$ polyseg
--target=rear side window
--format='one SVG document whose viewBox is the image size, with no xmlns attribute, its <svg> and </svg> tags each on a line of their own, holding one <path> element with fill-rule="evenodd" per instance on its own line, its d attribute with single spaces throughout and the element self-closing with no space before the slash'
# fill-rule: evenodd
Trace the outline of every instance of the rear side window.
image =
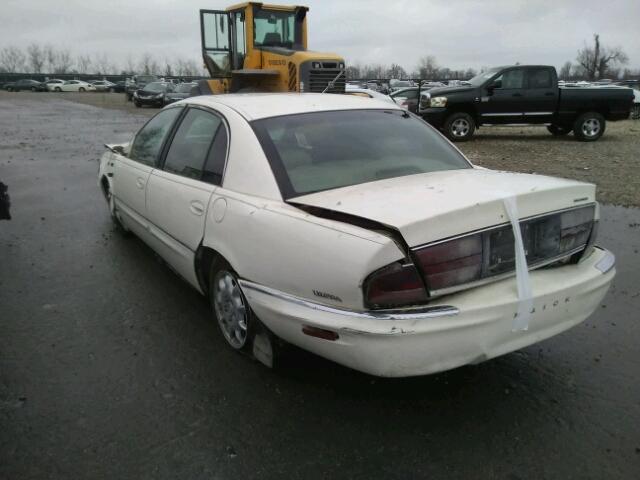
<svg viewBox="0 0 640 480">
<path fill-rule="evenodd" d="M 182 176 L 200 180 L 203 176 L 203 171 L 213 146 L 216 135 L 222 124 L 222 120 L 217 116 L 203 110 L 192 108 L 187 113 L 181 123 L 174 137 L 166 157 L 163 170 Z"/>
<path fill-rule="evenodd" d="M 552 82 L 551 73 L 549 69 L 529 69 L 529 88 L 533 89 L 540 88 L 551 88 Z"/>
<path fill-rule="evenodd" d="M 148 122 L 137 134 L 131 149 L 130 157 L 131 159 L 149 166 L 155 166 L 157 158 L 166 137 L 176 119 L 183 110 L 180 108 L 170 108 L 159 113 Z"/>
</svg>

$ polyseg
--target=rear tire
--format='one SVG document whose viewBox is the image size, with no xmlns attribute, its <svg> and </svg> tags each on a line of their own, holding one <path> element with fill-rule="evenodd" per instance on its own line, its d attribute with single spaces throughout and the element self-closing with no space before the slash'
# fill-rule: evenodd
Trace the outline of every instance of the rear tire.
<svg viewBox="0 0 640 480">
<path fill-rule="evenodd" d="M 634 104 L 631 114 L 631 119 L 636 120 L 640 119 L 640 104 Z"/>
<path fill-rule="evenodd" d="M 476 127 L 475 122 L 472 116 L 463 112 L 451 114 L 445 121 L 444 126 L 444 133 L 451 141 L 460 142 L 468 141 L 474 134 Z"/>
<path fill-rule="evenodd" d="M 578 140 L 587 142 L 590 141 L 596 141 L 603 135 L 606 127 L 606 123 L 604 117 L 600 114 L 596 112 L 588 112 L 579 116 L 576 120 L 573 127 L 574 135 Z"/>
<path fill-rule="evenodd" d="M 279 358 L 282 342 L 262 324 L 252 310 L 240 286 L 237 274 L 228 263 L 221 257 L 217 256 L 213 259 L 209 274 L 209 296 L 212 312 L 221 333 L 226 342 L 233 350 L 250 355 L 254 358 L 268 367 L 273 368 L 275 359 Z"/>
<path fill-rule="evenodd" d="M 569 127 L 556 125 L 552 124 L 547 126 L 547 129 L 552 135 L 557 136 L 564 136 L 570 133 L 572 129 Z"/>
<path fill-rule="evenodd" d="M 56 87 L 54 88 L 55 92 L 60 92 L 62 91 L 60 87 Z"/>
<path fill-rule="evenodd" d="M 36 87 L 31 87 L 31 91 L 34 92 L 38 91 L 37 90 Z"/>
</svg>

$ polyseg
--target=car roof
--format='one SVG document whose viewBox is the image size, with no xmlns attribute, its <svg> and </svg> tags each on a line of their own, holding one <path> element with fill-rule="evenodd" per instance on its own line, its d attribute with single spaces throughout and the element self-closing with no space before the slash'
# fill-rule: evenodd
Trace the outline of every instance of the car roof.
<svg viewBox="0 0 640 480">
<path fill-rule="evenodd" d="M 254 120 L 285 115 L 326 111 L 370 109 L 400 109 L 400 107 L 380 100 L 350 95 L 310 93 L 249 93 L 243 94 L 207 95 L 187 98 L 186 102 L 214 108 L 219 105 L 224 105 L 236 111 L 249 121 Z"/>
</svg>

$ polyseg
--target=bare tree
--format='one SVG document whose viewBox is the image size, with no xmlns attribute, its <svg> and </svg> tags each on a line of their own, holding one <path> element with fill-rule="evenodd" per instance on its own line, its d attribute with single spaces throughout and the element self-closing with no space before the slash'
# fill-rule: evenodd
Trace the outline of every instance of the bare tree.
<svg viewBox="0 0 640 480">
<path fill-rule="evenodd" d="M 27 47 L 28 63 L 32 73 L 41 73 L 46 59 L 43 51 L 41 47 L 37 43 L 32 43 Z"/>
<path fill-rule="evenodd" d="M 92 65 L 92 61 L 90 55 L 79 55 L 76 60 L 76 64 L 78 72 L 85 74 L 91 73 Z"/>
<path fill-rule="evenodd" d="M 8 72 L 21 72 L 25 70 L 26 57 L 22 50 L 15 46 L 9 46 L 3 48 L 0 52 L 0 65 Z"/>
<path fill-rule="evenodd" d="M 628 57 L 621 47 L 608 48 L 600 44 L 599 34 L 594 34 L 594 44 L 593 48 L 585 46 L 583 49 L 579 50 L 576 60 L 584 70 L 588 80 L 594 80 L 605 77 L 610 69 L 617 65 L 624 65 L 628 63 Z"/>
<path fill-rule="evenodd" d="M 424 57 L 420 59 L 418 66 L 418 71 L 420 78 L 427 79 L 434 79 L 439 77 L 440 73 L 438 65 L 435 57 L 431 55 Z"/>
<path fill-rule="evenodd" d="M 107 54 L 103 52 L 94 56 L 94 70 L 96 74 L 102 75 L 106 75 L 114 72 L 118 70 L 111 62 Z"/>
<path fill-rule="evenodd" d="M 174 69 L 173 68 L 172 63 L 169 59 L 165 58 L 164 61 L 164 68 L 163 75 L 169 77 L 171 77 L 175 75 Z"/>
<path fill-rule="evenodd" d="M 348 65 L 346 68 L 345 75 L 347 79 L 358 79 L 362 77 L 361 69 L 360 65 L 356 64 L 357 65 Z"/>
<path fill-rule="evenodd" d="M 64 74 L 69 72 L 73 64 L 72 58 L 70 52 L 67 50 L 61 50 L 54 53 L 54 64 L 53 73 Z"/>
<path fill-rule="evenodd" d="M 476 76 L 478 73 L 475 69 L 471 68 L 468 68 L 464 73 L 462 76 L 466 79 L 470 79 Z"/>
<path fill-rule="evenodd" d="M 45 45 L 43 48 L 43 54 L 45 58 L 46 64 L 46 69 L 47 73 L 54 73 L 56 65 L 56 52 L 51 45 Z"/>
<path fill-rule="evenodd" d="M 124 73 L 131 75 L 135 74 L 137 70 L 136 67 L 135 62 L 131 54 L 128 54 L 125 63 L 124 69 Z"/>
<path fill-rule="evenodd" d="M 572 62 L 568 61 L 563 64 L 563 66 L 559 69 L 558 76 L 559 78 L 563 80 L 569 80 L 571 77 L 572 70 L 573 66 Z"/>
<path fill-rule="evenodd" d="M 406 71 L 403 67 L 398 64 L 392 64 L 389 68 L 385 73 L 385 77 L 389 78 L 398 79 L 406 78 L 408 76 Z"/>
</svg>

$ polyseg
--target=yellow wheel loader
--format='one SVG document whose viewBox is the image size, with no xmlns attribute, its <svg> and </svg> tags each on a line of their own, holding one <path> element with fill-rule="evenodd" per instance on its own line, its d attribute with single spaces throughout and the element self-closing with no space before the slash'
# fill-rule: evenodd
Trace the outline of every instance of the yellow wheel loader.
<svg viewBox="0 0 640 480">
<path fill-rule="evenodd" d="M 224 11 L 200 10 L 202 52 L 205 65 L 212 78 L 199 81 L 195 94 L 214 94 L 255 91 L 266 92 L 312 92 L 345 93 L 345 64 L 343 58 L 334 54 L 307 51 L 307 7 L 270 5 L 254 2 L 248 2 L 229 7 Z"/>
</svg>

